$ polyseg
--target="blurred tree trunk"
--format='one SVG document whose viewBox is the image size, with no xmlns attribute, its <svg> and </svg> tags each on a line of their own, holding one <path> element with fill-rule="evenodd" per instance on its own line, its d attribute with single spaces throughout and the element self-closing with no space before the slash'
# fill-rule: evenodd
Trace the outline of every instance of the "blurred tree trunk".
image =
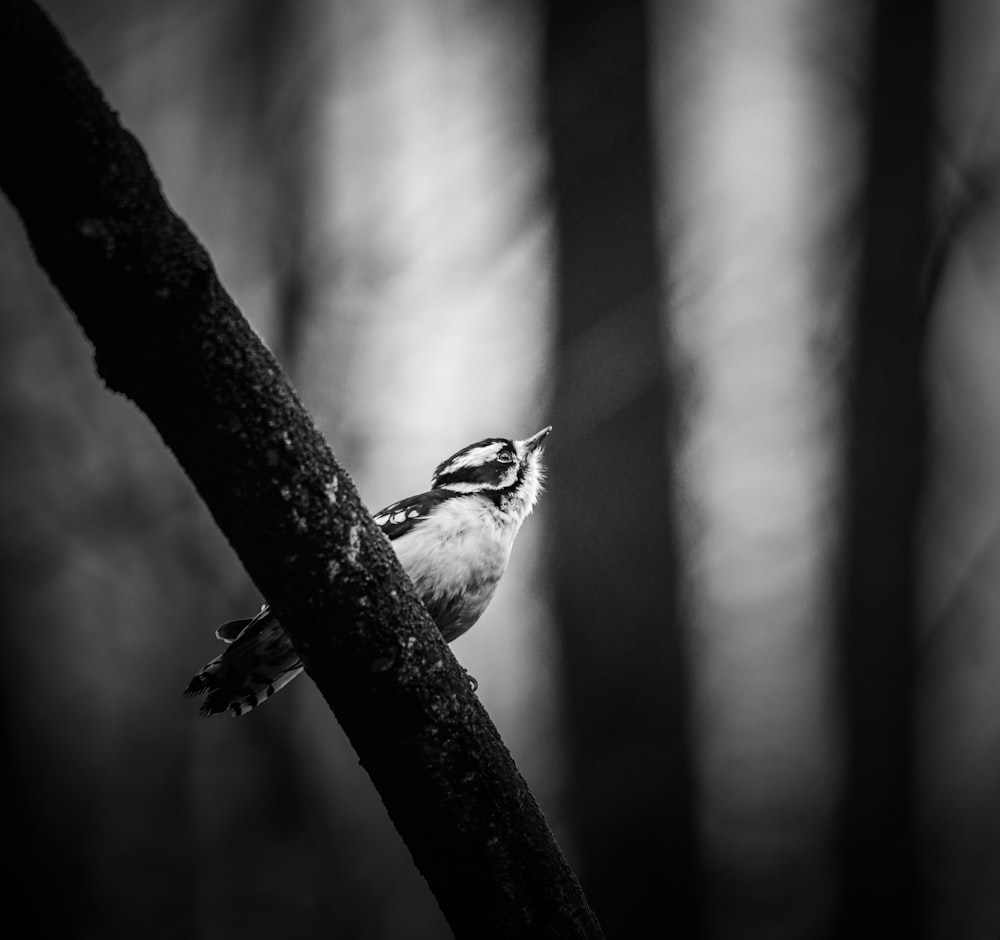
<svg viewBox="0 0 1000 940">
<path fill-rule="evenodd" d="M 664 272 L 657 235 L 647 11 L 642 3 L 550 1 L 547 8 L 547 99 L 556 219 L 558 305 L 557 378 L 552 441 L 553 571 L 565 669 L 568 735 L 567 802 L 575 827 L 582 880 L 610 936 L 645 936 L 652 922 L 687 938 L 696 935 L 696 870 L 682 624 L 678 616 L 671 460 L 668 450 L 672 424 L 670 387 L 664 363 Z"/>
<path fill-rule="evenodd" d="M 264 0 L 245 3 L 229 25 L 225 76 L 233 97 L 244 107 L 245 146 L 260 163 L 264 181 L 257 209 L 266 219 L 267 252 L 277 314 L 271 347 L 292 379 L 298 380 L 298 363 L 315 301 L 317 216 L 323 205 L 316 194 L 321 191 L 320 110 L 322 96 L 327 90 L 326 76 L 331 66 L 328 50 L 317 44 L 317 38 L 331 29 L 332 6 L 315 0 L 299 0 L 277 4 Z"/>
<path fill-rule="evenodd" d="M 936 4 L 931 0 L 909 3 L 879 2 L 874 9 L 867 119 L 867 179 L 863 193 L 859 287 L 853 335 L 853 372 L 850 380 L 841 633 L 847 716 L 847 763 L 842 814 L 840 937 L 918 936 L 921 924 L 914 855 L 913 676 L 918 598 L 917 535 L 926 468 L 925 344 L 933 298 L 927 292 L 932 196 L 932 141 L 936 64 Z"/>
</svg>

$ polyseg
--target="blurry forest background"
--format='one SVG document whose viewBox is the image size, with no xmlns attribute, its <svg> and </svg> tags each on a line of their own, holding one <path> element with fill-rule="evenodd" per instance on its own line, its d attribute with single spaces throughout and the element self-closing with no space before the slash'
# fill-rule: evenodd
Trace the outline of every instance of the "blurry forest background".
<svg viewBox="0 0 1000 940">
<path fill-rule="evenodd" d="M 371 509 L 423 489 L 437 461 L 482 435 L 524 436 L 551 422 L 549 491 L 520 537 L 509 574 L 480 625 L 454 646 L 561 841 L 609 935 L 733 938 L 918 937 L 996 940 L 1000 926 L 1000 400 L 1000 6 L 971 0 L 823 4 L 817 0 L 675 0 L 641 3 L 504 0 L 45 0 L 48 9 L 147 150 L 173 205 L 206 244 L 229 291 L 284 365 Z M 96 379 L 89 346 L 32 259 L 18 219 L 0 199 L 0 340 L 2 644 L 9 909 L 26 910 L 36 934 L 112 938 L 443 938 L 449 931 L 357 761 L 307 678 L 244 720 L 202 720 L 180 694 L 193 670 L 216 654 L 215 624 L 256 609 L 260 599 L 146 418 Z"/>
</svg>

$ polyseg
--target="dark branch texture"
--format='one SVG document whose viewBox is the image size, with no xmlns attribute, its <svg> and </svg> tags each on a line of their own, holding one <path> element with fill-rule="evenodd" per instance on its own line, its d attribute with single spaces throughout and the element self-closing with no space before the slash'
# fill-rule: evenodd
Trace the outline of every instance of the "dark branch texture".
<svg viewBox="0 0 1000 940">
<path fill-rule="evenodd" d="M 167 204 L 140 144 L 120 124 L 82 65 L 43 13 L 30 0 L 5 0 L 0 6 L 0 89 L 5 140 L 0 152 L 0 185 L 22 219 L 37 258 L 94 346 L 97 369 L 108 387 L 128 397 L 147 414 L 194 484 L 255 583 L 281 617 L 314 680 L 348 736 L 457 937 L 600 937 L 602 932 L 535 801 L 465 676 L 420 604 L 393 553 L 279 367 L 219 283 L 207 252 Z"/>
</svg>

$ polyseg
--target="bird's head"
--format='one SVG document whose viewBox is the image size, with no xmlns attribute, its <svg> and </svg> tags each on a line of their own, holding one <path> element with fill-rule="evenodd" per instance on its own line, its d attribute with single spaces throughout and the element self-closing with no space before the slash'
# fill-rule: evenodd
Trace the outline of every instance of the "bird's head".
<svg viewBox="0 0 1000 940">
<path fill-rule="evenodd" d="M 522 518 L 530 512 L 540 492 L 544 473 L 541 461 L 542 444 L 552 428 L 548 426 L 525 440 L 512 440 L 504 438 L 487 438 L 467 446 L 444 461 L 435 470 L 432 477 L 432 488 L 480 495 L 492 501 L 502 510 L 515 513 Z"/>
</svg>

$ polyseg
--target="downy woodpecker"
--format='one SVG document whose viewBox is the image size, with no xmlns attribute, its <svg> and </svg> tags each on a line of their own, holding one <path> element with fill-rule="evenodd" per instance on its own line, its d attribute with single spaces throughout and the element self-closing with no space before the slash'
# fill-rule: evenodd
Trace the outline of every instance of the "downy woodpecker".
<svg viewBox="0 0 1000 940">
<path fill-rule="evenodd" d="M 537 500 L 544 475 L 541 460 L 542 443 L 552 428 L 548 427 L 523 441 L 489 437 L 463 448 L 434 469 L 429 491 L 392 503 L 373 517 L 390 541 L 424 605 L 449 643 L 472 627 L 488 605 L 507 566 L 515 536 Z M 237 717 L 256 707 L 301 673 L 304 666 L 278 620 L 266 603 L 255 617 L 225 622 L 215 634 L 229 646 L 195 675 L 184 692 L 188 696 L 208 693 L 200 714 L 213 715 L 228 712 Z"/>
</svg>

